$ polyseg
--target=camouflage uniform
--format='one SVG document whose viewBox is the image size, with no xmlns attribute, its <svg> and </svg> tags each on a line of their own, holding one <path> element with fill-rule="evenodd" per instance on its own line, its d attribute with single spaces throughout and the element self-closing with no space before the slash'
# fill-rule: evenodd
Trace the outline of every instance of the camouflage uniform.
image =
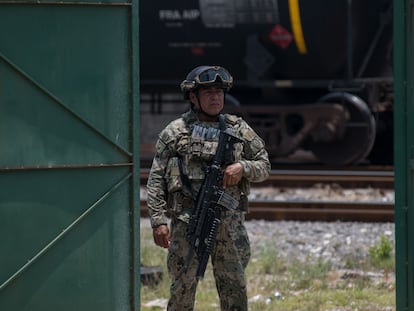
<svg viewBox="0 0 414 311">
<path fill-rule="evenodd" d="M 189 246 L 186 240 L 186 229 L 189 217 L 191 202 L 191 192 L 197 193 L 204 178 L 204 169 L 214 157 L 219 138 L 213 135 L 201 137 L 194 135 L 195 129 L 205 129 L 207 133 L 215 133 L 210 129 L 219 127 L 218 123 L 205 123 L 198 121 L 195 113 L 190 110 L 178 119 L 170 123 L 160 134 L 156 146 L 156 152 L 150 173 L 147 186 L 148 192 L 148 204 L 152 228 L 167 223 L 167 217 L 171 217 L 171 244 L 168 251 L 167 266 L 172 280 L 168 310 L 193 310 L 197 283 L 195 276 L 198 263 L 195 257 L 190 264 L 186 273 L 184 268 Z M 233 134 L 244 142 L 236 144 L 234 152 L 235 162 L 241 162 L 244 171 L 242 179 L 237 186 L 226 187 L 225 191 L 240 202 L 239 210 L 223 209 L 221 213 L 221 224 L 219 228 L 214 249 L 211 255 L 213 270 L 222 310 L 247 310 L 247 303 L 246 284 L 244 271 L 250 258 L 250 246 L 248 236 L 244 224 L 244 213 L 247 209 L 247 196 L 249 192 L 250 182 L 260 182 L 267 178 L 270 170 L 270 163 L 262 140 L 245 121 L 238 117 L 231 115 L 225 115 L 226 127 L 232 130 Z M 193 189 L 189 191 L 183 184 L 178 165 L 178 158 L 182 159 L 184 169 L 190 180 Z"/>
</svg>

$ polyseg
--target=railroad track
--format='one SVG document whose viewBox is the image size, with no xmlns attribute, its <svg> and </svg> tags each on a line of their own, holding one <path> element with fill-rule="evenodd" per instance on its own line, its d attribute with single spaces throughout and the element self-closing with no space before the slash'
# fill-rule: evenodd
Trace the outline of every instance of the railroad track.
<svg viewBox="0 0 414 311">
<path fill-rule="evenodd" d="M 249 211 L 246 215 L 246 220 L 257 219 L 262 219 L 271 221 L 280 220 L 315 221 L 349 221 L 372 222 L 394 222 L 394 204 L 390 203 L 354 202 L 318 201 L 288 201 L 284 202 L 278 201 L 251 201 L 249 204 Z M 141 200 L 141 217 L 148 217 L 148 208 L 145 200 Z"/>
<path fill-rule="evenodd" d="M 249 213 L 245 215 L 247 219 L 284 220 L 317 221 L 352 221 L 375 222 L 394 222 L 394 203 L 368 202 L 312 201 L 314 200 L 296 201 L 251 200 L 249 203 Z M 276 187 L 306 188 L 320 183 L 333 184 L 337 184 L 344 188 L 368 188 L 393 189 L 394 185 L 394 178 L 393 169 L 389 168 L 361 169 L 346 170 L 344 169 L 282 169 L 272 170 L 268 179 L 264 182 L 259 184 L 255 184 L 256 188 L 269 186 Z M 145 185 L 148 178 L 149 169 L 141 169 L 141 185 Z M 148 211 L 145 199 L 141 203 L 141 217 L 148 217 Z"/>
<path fill-rule="evenodd" d="M 264 182 L 254 185 L 261 186 L 288 187 L 308 187 L 318 183 L 322 183 L 337 184 L 345 188 L 363 188 L 370 187 L 374 188 L 391 189 L 394 187 L 394 171 L 387 167 L 388 168 L 380 168 L 361 170 L 342 170 L 334 169 L 330 170 L 324 169 L 282 169 L 272 170 L 268 179 Z M 141 169 L 141 185 L 145 185 L 148 179 L 149 169 Z"/>
</svg>

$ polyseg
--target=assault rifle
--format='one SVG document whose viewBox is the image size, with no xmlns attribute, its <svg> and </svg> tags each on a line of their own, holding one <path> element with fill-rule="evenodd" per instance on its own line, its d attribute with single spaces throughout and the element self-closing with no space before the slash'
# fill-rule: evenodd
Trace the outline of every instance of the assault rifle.
<svg viewBox="0 0 414 311">
<path fill-rule="evenodd" d="M 221 207 L 229 209 L 237 209 L 239 202 L 225 192 L 222 187 L 223 175 L 223 168 L 228 164 L 233 162 L 232 152 L 235 143 L 242 141 L 227 131 L 220 130 L 219 141 L 213 161 L 206 169 L 205 174 L 205 178 L 197 196 L 197 199 L 191 211 L 186 237 L 190 246 L 185 265 L 187 271 L 190 261 L 196 252 L 198 262 L 198 266 L 196 276 L 198 280 L 203 278 L 209 258 L 215 242 L 219 226 L 221 222 Z"/>
</svg>

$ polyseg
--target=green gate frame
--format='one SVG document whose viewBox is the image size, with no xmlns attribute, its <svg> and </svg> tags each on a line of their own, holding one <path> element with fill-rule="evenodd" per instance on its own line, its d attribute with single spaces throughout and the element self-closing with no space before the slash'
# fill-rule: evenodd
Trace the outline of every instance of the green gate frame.
<svg viewBox="0 0 414 311">
<path fill-rule="evenodd" d="M 412 238 L 414 234 L 414 126 L 413 118 L 414 114 L 414 99 L 413 95 L 414 79 L 414 0 L 394 0 L 394 91 L 395 95 L 394 116 L 394 142 L 395 190 L 395 220 L 396 250 L 396 299 L 397 311 L 414 310 L 414 246 Z"/>
<path fill-rule="evenodd" d="M 0 310 L 38 311 L 57 310 L 140 310 L 139 195 L 139 75 L 138 0 L 45 0 L 37 1 L 21 0 L 7 1 L 0 2 L 0 90 Z"/>
</svg>

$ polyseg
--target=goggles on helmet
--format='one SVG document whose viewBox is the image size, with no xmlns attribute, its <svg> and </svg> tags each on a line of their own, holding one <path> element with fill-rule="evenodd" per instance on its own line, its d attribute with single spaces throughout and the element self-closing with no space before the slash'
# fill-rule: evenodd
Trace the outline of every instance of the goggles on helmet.
<svg viewBox="0 0 414 311">
<path fill-rule="evenodd" d="M 197 68 L 192 72 L 196 71 L 194 76 L 190 78 L 188 76 L 187 79 L 182 82 L 180 86 L 182 91 L 187 92 L 192 91 L 196 89 L 200 86 L 206 86 L 213 85 L 211 86 L 217 85 L 218 87 L 222 87 L 229 91 L 233 83 L 233 79 L 229 72 L 224 68 L 219 66 L 215 66 L 207 67 L 207 68 L 199 73 L 197 73 Z M 191 72 L 189 75 L 191 76 Z"/>
<path fill-rule="evenodd" d="M 219 77 L 222 83 L 226 85 L 231 85 L 233 81 L 232 77 L 227 70 L 221 67 L 216 66 L 206 70 L 195 76 L 194 80 L 200 85 L 207 84 L 215 83 L 217 78 L 218 77 Z"/>
</svg>

